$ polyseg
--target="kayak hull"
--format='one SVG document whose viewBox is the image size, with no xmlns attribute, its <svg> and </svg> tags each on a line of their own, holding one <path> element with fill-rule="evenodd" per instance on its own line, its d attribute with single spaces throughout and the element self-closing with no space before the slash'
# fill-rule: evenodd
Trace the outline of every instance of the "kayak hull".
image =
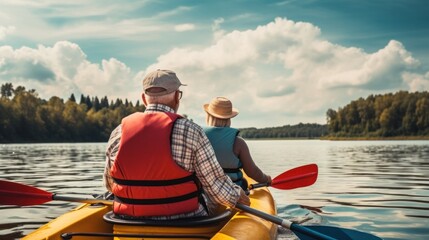
<svg viewBox="0 0 429 240">
<path fill-rule="evenodd" d="M 81 240 L 85 239 L 120 240 L 153 239 L 182 239 L 186 238 L 193 239 L 224 239 L 269 240 L 276 239 L 277 235 L 277 225 L 248 213 L 229 210 L 221 216 L 216 216 L 211 219 L 197 220 L 162 221 L 164 226 L 153 224 L 153 222 L 141 224 L 133 220 L 131 224 L 117 222 L 105 219 L 112 211 L 111 206 L 100 204 L 83 204 L 77 208 L 66 213 L 51 221 L 23 238 L 25 240 L 35 240 L 39 239 L 52 240 L 63 239 L 62 234 L 65 239 Z M 270 192 L 267 188 L 260 188 L 251 191 L 249 196 L 251 201 L 251 207 L 276 216 L 276 208 L 274 200 Z M 90 236 L 98 236 L 95 238 L 90 238 Z M 172 223 L 181 223 L 182 224 L 176 225 Z"/>
<path fill-rule="evenodd" d="M 107 233 L 112 232 L 112 225 L 104 221 L 100 221 L 107 212 L 111 211 L 111 206 L 99 204 L 97 205 L 83 204 L 77 208 L 62 215 L 39 228 L 22 239 L 29 240 L 35 240 L 39 239 L 50 240 L 60 240 L 62 234 L 76 232 L 88 232 Z M 72 238 L 74 240 L 83 240 L 89 238 L 82 236 L 77 236 Z M 104 240 L 111 240 L 111 237 L 103 237 L 95 239 Z"/>
</svg>

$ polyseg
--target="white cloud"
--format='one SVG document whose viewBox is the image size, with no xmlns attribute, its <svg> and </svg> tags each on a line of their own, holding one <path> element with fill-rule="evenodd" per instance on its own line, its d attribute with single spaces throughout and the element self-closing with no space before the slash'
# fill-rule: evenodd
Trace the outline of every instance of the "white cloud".
<svg viewBox="0 0 429 240">
<path fill-rule="evenodd" d="M 15 49 L 9 46 L 4 46 L 0 47 L 0 83 L 11 82 L 16 86 L 20 85 L 30 88 L 34 88 L 42 98 L 48 98 L 52 96 L 58 96 L 64 98 L 68 97 L 72 93 L 103 97 L 107 95 L 110 98 L 127 98 L 134 101 L 138 99 L 139 93 L 139 83 L 135 81 L 134 76 L 129 68 L 123 63 L 113 58 L 102 61 L 101 65 L 88 61 L 87 57 L 77 44 L 72 43 L 66 41 L 58 42 L 52 47 L 48 47 L 41 45 L 36 49 L 26 47 Z"/>
<path fill-rule="evenodd" d="M 17 49 L 7 46 L 0 47 L 0 83 L 8 82 L 36 89 L 44 99 L 53 96 L 67 97 L 72 93 L 103 97 L 107 95 L 109 99 L 124 98 L 134 101 L 140 98 L 141 82 L 144 73 L 157 68 L 173 69 L 187 86 L 183 87 L 184 95 L 179 112 L 187 114 L 198 123 L 204 124 L 204 113 L 201 106 L 216 96 L 227 96 L 240 111 L 239 116 L 233 120 L 233 127 L 258 127 L 277 126 L 302 122 L 312 122 L 325 123 L 325 112 L 330 108 L 335 109 L 348 103 L 352 100 L 369 95 L 399 90 L 420 91 L 429 89 L 429 72 L 422 74 L 418 72 L 419 63 L 405 48 L 400 42 L 392 40 L 384 47 L 370 54 L 359 48 L 341 46 L 322 39 L 320 28 L 308 23 L 291 21 L 286 19 L 278 18 L 271 22 L 251 30 L 226 32 L 220 34 L 222 19 L 216 20 L 212 28 L 213 34 L 219 37 L 214 43 L 203 46 L 189 46 L 185 48 L 175 48 L 158 57 L 157 62 L 135 75 L 125 63 L 113 58 L 102 60 L 100 64 L 89 61 L 86 55 L 77 44 L 66 41 L 57 42 L 52 47 L 40 45 L 36 48 L 24 47 Z M 135 23 L 122 22 L 122 26 Z"/>
<path fill-rule="evenodd" d="M 158 62 L 148 67 L 147 71 L 158 67 L 174 69 L 188 86 L 184 87 L 185 95 L 181 110 L 194 118 L 198 122 L 203 123 L 204 114 L 200 106 L 215 96 L 228 96 L 241 111 L 240 116 L 234 121 L 242 126 L 295 124 L 296 116 L 309 122 L 325 123 L 325 113 L 327 109 L 342 106 L 359 97 L 365 97 L 370 94 L 421 87 L 425 85 L 425 78 L 417 73 L 411 74 L 419 64 L 400 42 L 392 40 L 382 49 L 374 53 L 367 53 L 362 49 L 337 45 L 323 39 L 319 28 L 309 23 L 291 21 L 286 19 L 278 18 L 272 22 L 252 30 L 230 32 L 221 37 L 212 45 L 201 48 L 176 48 L 158 58 Z M 216 21 L 212 29 L 215 35 L 220 29 L 219 24 L 223 21 Z"/>
<path fill-rule="evenodd" d="M 0 26 L 0 41 L 4 39 L 7 35 L 13 33 L 15 31 L 15 27 L 13 26 Z"/>
<path fill-rule="evenodd" d="M 164 18 L 172 16 L 175 16 L 182 13 L 187 12 L 193 9 L 192 7 L 186 6 L 178 6 L 173 9 L 168 11 L 161 12 L 156 15 L 156 18 Z"/>
<path fill-rule="evenodd" d="M 220 39 L 220 38 L 224 36 L 225 32 L 225 30 L 221 29 L 220 25 L 224 22 L 224 19 L 222 18 L 217 18 L 219 19 L 215 19 L 212 25 L 212 31 L 214 36 L 214 40 L 216 41 Z"/>
<path fill-rule="evenodd" d="M 195 29 L 195 25 L 193 24 L 189 24 L 190 23 L 186 24 L 183 24 L 177 25 L 173 28 L 175 28 L 175 31 L 180 32 L 190 31 Z"/>
<path fill-rule="evenodd" d="M 404 72 L 403 75 L 403 77 L 405 81 L 409 86 L 409 90 L 413 92 L 418 91 L 428 91 L 429 89 L 429 72 L 425 72 L 427 73 L 423 75 L 422 74 L 418 74 L 409 72 Z"/>
<path fill-rule="evenodd" d="M 171 17 L 182 14 L 192 9 L 192 7 L 183 6 L 179 6 L 163 12 L 157 12 L 151 16 L 142 16 L 135 12 L 137 9 L 144 8 L 148 1 L 139 1 L 126 3 L 114 1 L 109 2 L 96 0 L 92 1 L 81 0 L 73 1 L 66 1 L 59 4 L 55 1 L 50 0 L 40 1 L 22 0 L 12 1 L 9 0 L 0 2 L 0 24 L 7 24 L 15 26 L 17 30 L 15 35 L 21 39 L 24 39 L 38 43 L 54 43 L 62 40 L 75 41 L 83 39 L 88 40 L 104 39 L 103 41 L 111 39 L 123 39 L 129 41 L 147 41 L 154 38 L 162 33 L 170 33 L 173 31 L 187 31 L 195 29 L 194 25 L 190 23 L 180 25 L 166 21 L 165 18 Z M 147 33 L 155 33 L 158 34 L 151 37 Z M 18 18 L 15 16 L 25 16 L 25 18 Z M 0 28 L 0 38 L 2 31 Z"/>
<path fill-rule="evenodd" d="M 146 1 L 127 2 L 127 5 L 122 2 L 102 0 L 104 1 L 91 0 L 93 1 L 84 0 L 62 1 L 60 5 L 57 0 L 40 0 L 36 1 L 30 0 L 3 0 L 0 4 L 0 6 L 12 9 L 25 9 L 29 14 L 33 13 L 33 10 L 40 10 L 51 9 L 45 12 L 45 17 L 54 17 L 77 18 L 92 16 L 100 16 L 109 15 L 111 16 L 134 10 L 145 5 Z"/>
</svg>

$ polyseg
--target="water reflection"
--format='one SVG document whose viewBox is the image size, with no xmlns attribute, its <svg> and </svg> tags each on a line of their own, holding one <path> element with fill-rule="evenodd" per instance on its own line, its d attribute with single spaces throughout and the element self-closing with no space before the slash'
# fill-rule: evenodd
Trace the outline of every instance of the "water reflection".
<svg viewBox="0 0 429 240">
<path fill-rule="evenodd" d="M 360 230 L 370 232 L 386 239 L 429 239 L 429 180 L 429 141 L 363 141 L 353 142 L 307 141 L 265 142 L 255 141 L 251 147 L 255 159 L 259 160 L 258 165 L 262 163 L 261 159 L 270 155 L 260 152 L 270 149 L 275 152 L 275 163 L 266 164 L 262 166 L 275 176 L 283 171 L 297 166 L 314 162 L 319 165 L 319 177 L 317 182 L 311 187 L 289 191 L 272 190 L 277 201 L 279 211 L 286 211 L 284 215 L 293 216 L 307 215 L 314 218 L 312 223 L 354 228 Z M 299 203 L 302 212 L 292 211 L 285 207 L 289 203 Z M 272 146 L 284 144 L 276 148 Z"/>
<path fill-rule="evenodd" d="M 312 140 L 314 141 L 248 141 L 255 162 L 265 171 L 274 177 L 289 169 L 311 163 L 317 163 L 319 167 L 319 178 L 313 186 L 291 190 L 271 189 L 277 202 L 279 216 L 307 224 L 318 224 L 353 228 L 361 231 L 370 232 L 385 239 L 414 239 L 418 240 L 429 239 L 428 227 L 429 223 L 429 141 L 365 141 L 351 142 L 345 141 L 337 142 Z M 62 194 L 76 194 L 83 197 L 104 192 L 102 180 L 105 144 L 100 143 L 80 144 L 13 144 L 0 146 L 0 178 L 35 186 L 51 192 Z M 27 207 L 0 206 L 0 239 L 18 239 L 32 231 L 44 223 L 76 207 L 77 203 L 53 201 L 42 205 Z M 279 229 L 279 239 L 297 239 L 288 229 Z"/>
</svg>

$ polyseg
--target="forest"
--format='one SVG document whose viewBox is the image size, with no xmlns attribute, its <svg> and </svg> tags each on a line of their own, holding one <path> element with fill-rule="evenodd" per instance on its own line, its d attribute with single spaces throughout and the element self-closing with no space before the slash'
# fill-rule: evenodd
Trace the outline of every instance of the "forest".
<svg viewBox="0 0 429 240">
<path fill-rule="evenodd" d="M 29 90 L 22 86 L 15 87 L 10 83 L 1 85 L 0 106 L 0 143 L 71 142 L 103 142 L 107 141 L 112 130 L 120 123 L 122 118 L 134 112 L 143 112 L 146 108 L 138 101 L 134 104 L 130 101 L 121 99 L 109 100 L 106 96 L 102 98 L 81 95 L 78 102 L 73 93 L 67 100 L 54 96 L 47 100 L 41 99 L 33 88 Z M 429 92 L 423 92 L 409 93 L 404 91 L 382 95 L 370 95 L 366 99 L 360 98 L 337 110 L 327 109 L 327 124 L 303 123 L 278 127 L 260 128 L 240 128 L 240 136 L 249 139 L 280 139 L 298 138 L 302 139 L 337 138 L 355 138 L 359 137 L 380 138 L 400 136 L 429 136 Z"/>
<path fill-rule="evenodd" d="M 117 99 L 109 102 L 107 97 L 100 98 L 81 95 L 79 103 L 73 94 L 65 101 L 58 97 L 54 96 L 47 100 L 40 99 L 37 93 L 34 89 L 28 90 L 22 86 L 15 87 L 10 83 L 6 83 L 1 86 L 0 107 L 0 142 L 6 143 L 37 142 L 98 142 L 107 141 L 111 132 L 120 122 L 122 118 L 136 111 L 145 111 L 144 104 L 140 105 L 138 101 L 134 104 L 126 100 Z"/>
<path fill-rule="evenodd" d="M 0 143 L 45 142 L 104 142 L 108 140 L 111 132 L 120 122 L 122 118 L 130 114 L 138 111 L 143 112 L 146 108 L 138 101 L 134 104 L 126 99 L 125 100 L 117 99 L 114 101 L 109 101 L 107 97 L 100 98 L 81 95 L 78 102 L 73 94 L 65 101 L 58 97 L 54 96 L 47 100 L 39 98 L 37 93 L 34 89 L 28 90 L 22 86 L 15 87 L 10 83 L 6 83 L 1 86 L 0 104 Z M 288 126 L 257 129 L 258 128 L 246 128 L 240 129 L 240 135 L 246 138 L 318 138 L 327 134 L 327 126 L 316 124 L 303 124 L 301 123 L 293 126 L 287 125 Z"/>
<path fill-rule="evenodd" d="M 427 91 L 410 93 L 406 91 L 399 91 L 399 92 L 380 95 L 369 95 L 366 99 L 362 98 L 352 101 L 347 105 L 336 110 L 328 109 L 327 114 L 327 123 L 329 131 L 329 136 L 334 137 L 384 137 L 407 136 L 429 136 L 429 94 Z"/>
</svg>

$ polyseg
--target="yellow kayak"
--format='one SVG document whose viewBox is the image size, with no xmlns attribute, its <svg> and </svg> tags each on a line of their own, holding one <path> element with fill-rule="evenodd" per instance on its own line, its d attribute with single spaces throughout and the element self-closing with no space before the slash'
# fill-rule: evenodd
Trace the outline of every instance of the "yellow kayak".
<svg viewBox="0 0 429 240">
<path fill-rule="evenodd" d="M 228 210 L 218 215 L 209 217 L 163 221 L 145 220 L 129 220 L 117 219 L 112 213 L 111 205 L 97 204 L 84 204 L 68 212 L 49 222 L 23 238 L 24 240 L 51 239 L 71 239 L 75 240 L 92 239 L 106 239 L 124 240 L 147 239 L 226 239 L 267 240 L 276 239 L 277 235 L 277 225 L 269 221 L 260 218 L 248 213 L 232 210 Z M 276 215 L 276 209 L 275 202 L 269 190 L 265 187 L 256 189 L 250 191 L 251 207 L 272 215 Z M 251 179 L 248 179 L 249 183 L 253 183 Z"/>
</svg>

